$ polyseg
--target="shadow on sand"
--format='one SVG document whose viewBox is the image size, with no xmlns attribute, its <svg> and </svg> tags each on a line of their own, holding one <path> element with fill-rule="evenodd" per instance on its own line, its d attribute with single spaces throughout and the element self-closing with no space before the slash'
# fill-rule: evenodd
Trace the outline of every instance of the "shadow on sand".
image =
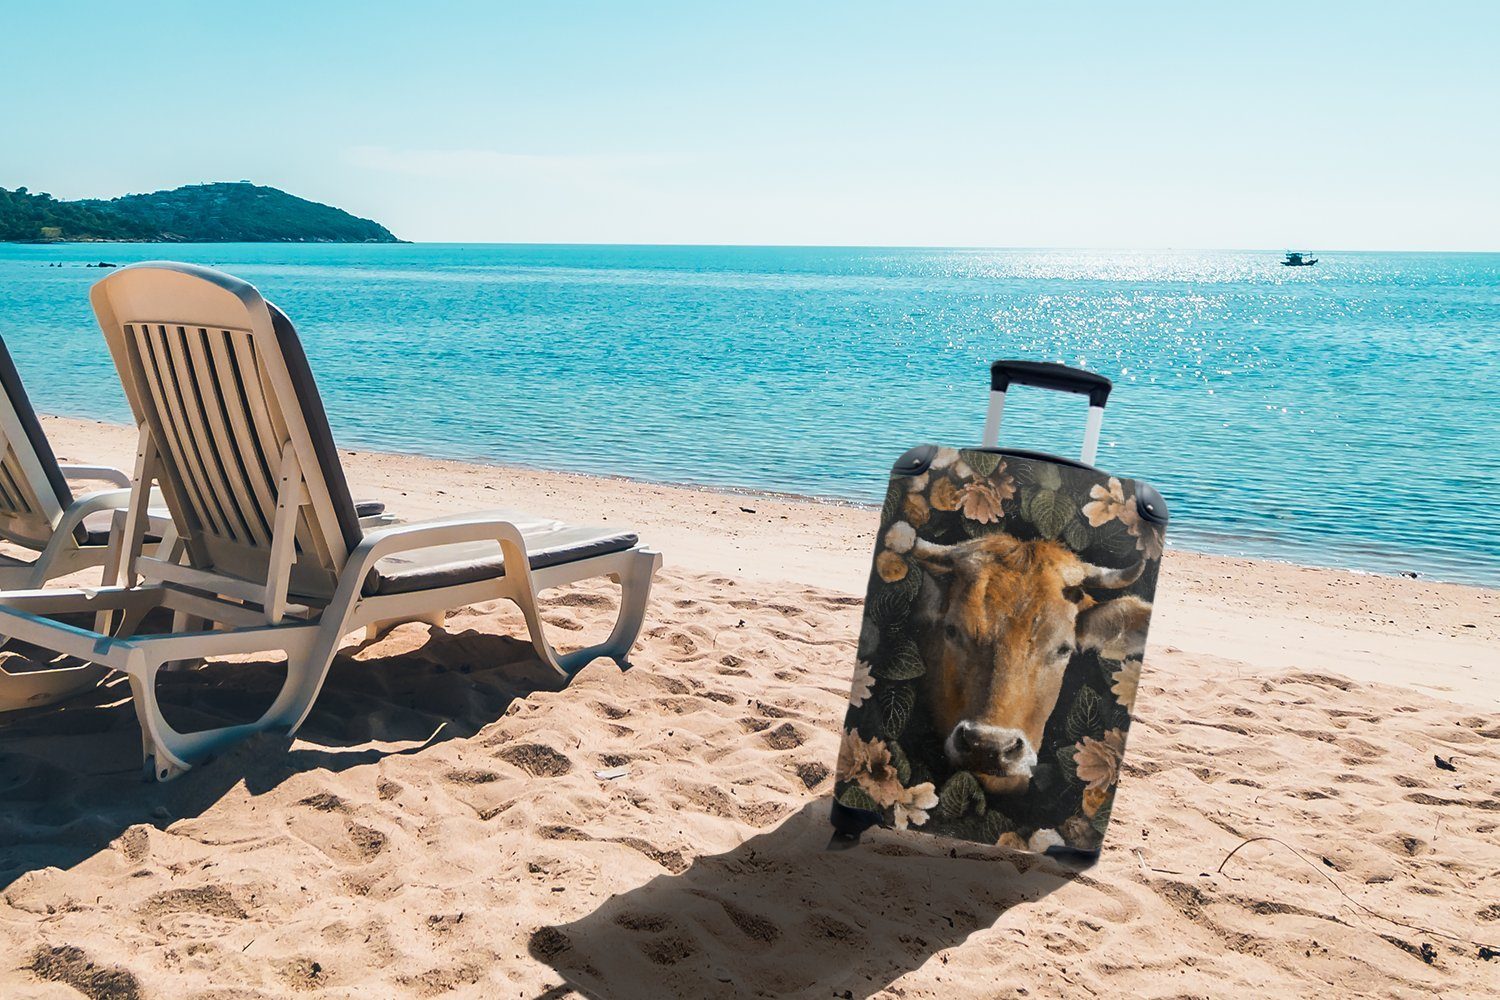
<svg viewBox="0 0 1500 1000">
<path fill-rule="evenodd" d="M 259 734 L 171 782 L 160 784 L 143 780 L 139 731 L 126 682 L 121 676 L 66 703 L 0 717 L 0 891 L 28 872 L 48 867 L 68 869 L 105 848 L 134 824 L 158 826 L 202 814 L 242 781 L 253 795 L 269 791 L 296 774 L 318 769 L 341 771 L 394 755 L 414 753 L 443 740 L 470 736 L 505 713 L 511 702 L 537 691 L 561 689 L 567 683 L 535 659 L 530 642 L 480 631 L 447 632 L 406 625 L 401 636 L 373 648 L 351 647 L 337 657 L 313 712 L 295 740 L 271 734 Z M 279 663 L 221 663 L 164 677 L 160 689 L 167 717 L 182 729 L 247 721 L 270 702 L 285 672 Z M 393 645 L 400 651 L 379 656 Z"/>
<path fill-rule="evenodd" d="M 1012 906 L 1039 898 L 1072 880 L 1078 872 L 1054 859 L 924 837 L 873 831 L 859 848 L 829 852 L 828 802 L 820 799 L 776 827 L 723 854 L 698 858 L 681 874 L 660 876 L 607 902 L 579 921 L 538 930 L 529 942 L 532 956 L 552 966 L 573 989 L 599 998 L 818 997 L 867 997 L 994 922 Z"/>
</svg>

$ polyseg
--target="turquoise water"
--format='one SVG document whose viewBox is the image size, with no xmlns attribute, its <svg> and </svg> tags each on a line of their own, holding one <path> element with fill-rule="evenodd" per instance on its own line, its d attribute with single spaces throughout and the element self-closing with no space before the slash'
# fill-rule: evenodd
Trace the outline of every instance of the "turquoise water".
<svg viewBox="0 0 1500 1000">
<path fill-rule="evenodd" d="M 1495 517 L 1500 446 L 1500 255 L 1325 253 L 1316 268 L 1283 269 L 1275 253 L 879 249 L 402 245 L 17 246 L 0 245 L 0 328 L 41 411 L 124 422 L 127 410 L 87 305 L 87 287 L 104 274 L 82 263 L 171 257 L 224 268 L 253 282 L 290 314 L 302 332 L 340 443 L 350 446 L 871 502 L 881 495 L 890 461 L 916 442 L 977 443 L 987 399 L 987 362 L 1002 355 L 1064 361 L 1108 373 L 1118 384 L 1105 421 L 1100 465 L 1155 481 L 1173 508 L 1172 542 L 1181 547 L 1500 585 L 1500 520 Z M 1003 443 L 1074 453 L 1081 442 L 1082 402 L 1022 389 L 1011 395 Z"/>
</svg>

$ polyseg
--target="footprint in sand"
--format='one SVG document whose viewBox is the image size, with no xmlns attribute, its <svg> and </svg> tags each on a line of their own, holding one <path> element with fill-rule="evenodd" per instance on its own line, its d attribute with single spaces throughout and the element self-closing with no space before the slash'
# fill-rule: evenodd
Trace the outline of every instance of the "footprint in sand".
<svg viewBox="0 0 1500 1000">
<path fill-rule="evenodd" d="M 611 839 L 617 843 L 637 851 L 653 861 L 672 874 L 680 874 L 689 867 L 689 863 L 680 851 L 660 849 L 640 838 L 624 837 Z"/>
<path fill-rule="evenodd" d="M 771 748 L 778 750 L 788 750 L 801 746 L 805 741 L 803 734 L 794 726 L 789 721 L 766 733 L 762 737 Z"/>
<path fill-rule="evenodd" d="M 781 930 L 774 921 L 760 916 L 728 900 L 717 898 L 705 892 L 697 892 L 701 897 L 711 900 L 719 905 L 735 928 L 750 941 L 762 945 L 771 945 L 781 938 Z"/>
<path fill-rule="evenodd" d="M 360 861 L 369 861 L 384 851 L 388 842 L 387 836 L 379 830 L 350 821 L 346 827 L 348 842 L 347 854 Z"/>
<path fill-rule="evenodd" d="M 615 605 L 615 600 L 608 595 L 575 590 L 561 593 L 549 599 L 547 603 L 560 606 L 579 607 L 600 610 L 612 609 Z"/>
<path fill-rule="evenodd" d="M 323 989 L 331 984 L 330 972 L 324 969 L 320 961 L 307 957 L 299 957 L 281 963 L 276 967 L 277 976 L 293 991 L 304 992 Z"/>
<path fill-rule="evenodd" d="M 582 631 L 585 626 L 575 617 L 568 613 L 560 611 L 553 611 L 543 615 L 543 620 L 548 626 L 566 631 Z"/>
<path fill-rule="evenodd" d="M 143 925 L 165 937 L 183 937 L 195 939 L 219 937 L 231 932 L 239 922 L 247 919 L 248 914 L 224 886 L 210 885 L 173 889 L 157 893 L 136 909 Z"/>
<path fill-rule="evenodd" d="M 626 911 L 617 915 L 613 920 L 617 925 L 628 930 L 652 934 L 661 933 L 675 926 L 670 918 L 661 914 Z"/>
<path fill-rule="evenodd" d="M 636 946 L 652 964 L 668 966 L 677 964 L 697 954 L 698 944 L 673 921 L 667 917 L 651 914 L 626 914 L 618 916 L 615 922 L 624 929 L 643 935 L 651 935 L 648 939 L 637 942 Z"/>
<path fill-rule="evenodd" d="M 136 824 L 126 829 L 115 842 L 121 852 L 127 861 L 132 864 L 138 864 L 147 858 L 150 853 L 150 832 L 152 828 L 143 824 Z"/>
<path fill-rule="evenodd" d="M 101 966 L 92 961 L 82 949 L 69 945 L 39 946 L 33 953 L 29 969 L 37 977 L 46 981 L 64 984 L 90 998 L 111 998 L 115 1000 L 141 1000 L 144 994 L 140 983 L 132 973 L 120 966 Z"/>
<path fill-rule="evenodd" d="M 571 759 L 565 755 L 544 744 L 527 743 L 506 747 L 496 752 L 496 756 L 524 770 L 533 777 L 556 777 L 568 774 L 574 768 Z"/>
<path fill-rule="evenodd" d="M 815 791 L 828 777 L 831 771 L 825 764 L 818 762 L 800 762 L 793 765 L 793 769 L 808 791 Z"/>
<path fill-rule="evenodd" d="M 323 792 L 309 796 L 297 801 L 297 805 L 309 807 L 321 812 L 348 812 L 347 807 L 341 798 L 331 793 Z"/>
</svg>

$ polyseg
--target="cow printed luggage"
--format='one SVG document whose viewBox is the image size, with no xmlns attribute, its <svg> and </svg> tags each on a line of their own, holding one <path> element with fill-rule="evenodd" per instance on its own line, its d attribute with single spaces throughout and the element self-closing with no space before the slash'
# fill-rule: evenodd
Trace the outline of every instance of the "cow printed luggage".
<svg viewBox="0 0 1500 1000">
<path fill-rule="evenodd" d="M 1109 823 L 1139 679 L 1167 521 L 1167 506 L 1152 486 L 1092 467 L 1111 381 L 1101 375 L 1054 364 L 1003 360 L 992 365 L 990 407 L 982 448 L 920 446 L 903 454 L 892 469 L 880 524 L 837 768 L 831 847 L 850 847 L 875 824 L 1039 852 L 1098 852 Z M 996 446 L 1006 393 L 1015 384 L 1088 396 L 1089 402 L 1082 461 Z"/>
</svg>

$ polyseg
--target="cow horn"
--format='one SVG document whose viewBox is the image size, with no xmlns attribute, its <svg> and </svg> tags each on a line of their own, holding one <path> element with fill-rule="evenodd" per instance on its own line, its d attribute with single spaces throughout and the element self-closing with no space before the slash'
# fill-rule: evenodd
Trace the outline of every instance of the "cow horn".
<svg viewBox="0 0 1500 1000">
<path fill-rule="evenodd" d="M 1122 589 L 1136 582 L 1144 572 L 1146 561 L 1143 557 L 1131 566 L 1117 569 L 1085 564 L 1086 574 L 1081 586 L 1090 589 Z"/>
<path fill-rule="evenodd" d="M 911 550 L 912 556 L 920 560 L 931 561 L 946 561 L 952 558 L 954 546 L 937 544 L 919 537 L 915 541 Z"/>
</svg>

